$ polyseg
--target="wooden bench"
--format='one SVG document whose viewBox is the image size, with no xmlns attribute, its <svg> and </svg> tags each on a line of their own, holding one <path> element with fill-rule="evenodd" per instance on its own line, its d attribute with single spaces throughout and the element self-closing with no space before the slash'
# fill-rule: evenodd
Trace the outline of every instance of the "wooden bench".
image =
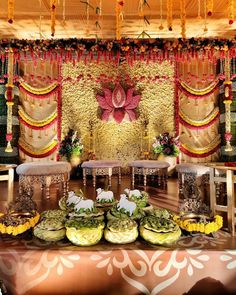
<svg viewBox="0 0 236 295">
<path fill-rule="evenodd" d="M 51 184 L 56 183 L 61 183 L 63 186 L 63 197 L 68 193 L 68 184 L 70 177 L 70 173 L 71 167 L 69 163 L 60 161 L 59 162 L 51 161 L 43 161 L 41 162 L 31 162 L 22 164 L 17 167 L 16 171 L 19 176 L 19 194 L 22 194 L 23 189 L 27 191 L 31 195 L 33 195 L 33 188 L 35 183 L 40 183 L 42 191 L 46 194 L 46 198 L 50 198 L 50 192 L 49 188 Z"/>
<path fill-rule="evenodd" d="M 81 166 L 83 170 L 83 183 L 85 187 L 86 185 L 86 179 L 87 175 L 92 174 L 93 180 L 93 187 L 97 186 L 96 185 L 96 176 L 101 175 L 108 176 L 109 182 L 109 186 L 111 186 L 111 178 L 113 174 L 118 174 L 118 179 L 119 185 L 121 182 L 121 163 L 120 161 L 112 160 L 89 160 L 91 161 L 87 161 L 83 162 Z"/>
</svg>

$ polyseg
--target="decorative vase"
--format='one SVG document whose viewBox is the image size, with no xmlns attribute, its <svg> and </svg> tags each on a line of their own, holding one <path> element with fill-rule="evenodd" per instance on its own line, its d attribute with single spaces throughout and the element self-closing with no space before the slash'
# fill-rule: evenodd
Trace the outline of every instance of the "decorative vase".
<svg viewBox="0 0 236 295">
<path fill-rule="evenodd" d="M 173 156 L 168 156 L 163 154 L 159 154 L 157 160 L 160 161 L 164 161 L 170 164 L 170 167 L 168 169 L 168 176 L 172 176 L 175 170 L 175 169 L 177 162 L 177 158 Z"/>
<path fill-rule="evenodd" d="M 81 162 L 81 160 L 80 155 L 72 154 L 70 158 L 70 163 L 72 168 L 76 168 Z"/>
</svg>

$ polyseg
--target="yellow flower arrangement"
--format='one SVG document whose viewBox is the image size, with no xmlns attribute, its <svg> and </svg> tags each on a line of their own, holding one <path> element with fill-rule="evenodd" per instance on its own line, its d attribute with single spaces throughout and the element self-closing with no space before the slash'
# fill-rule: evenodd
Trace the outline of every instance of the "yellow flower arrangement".
<svg viewBox="0 0 236 295">
<path fill-rule="evenodd" d="M 26 217 L 22 217 L 26 220 L 24 224 L 9 225 L 4 224 L 4 221 L 0 222 L 0 233 L 3 234 L 7 234 L 15 236 L 22 233 L 35 226 L 39 220 L 40 216 L 38 212 L 35 212 L 35 215 L 25 218 Z M 4 214 L 1 214 L 0 212 L 0 216 L 4 218 Z M 15 213 L 9 214 L 13 216 L 15 216 L 13 215 L 18 213 Z M 16 221 L 17 223 L 17 218 L 19 222 L 19 218 L 16 217 Z M 19 214 L 20 216 L 20 213 Z"/>
<path fill-rule="evenodd" d="M 189 232 L 198 232 L 206 234 L 209 234 L 215 232 L 220 229 L 223 225 L 223 220 L 222 216 L 217 215 L 216 214 L 212 220 L 210 218 L 192 213 L 184 215 L 174 215 L 173 219 L 180 227 L 181 228 Z M 198 223 L 197 219 L 198 220 L 200 221 Z"/>
</svg>

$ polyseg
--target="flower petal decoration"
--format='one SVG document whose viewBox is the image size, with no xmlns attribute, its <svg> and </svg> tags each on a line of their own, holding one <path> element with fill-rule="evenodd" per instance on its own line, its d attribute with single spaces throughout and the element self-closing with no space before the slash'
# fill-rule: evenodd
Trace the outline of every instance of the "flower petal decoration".
<svg viewBox="0 0 236 295">
<path fill-rule="evenodd" d="M 135 89 L 131 88 L 127 90 L 127 94 L 122 86 L 117 82 L 113 91 L 107 88 L 103 88 L 104 96 L 97 94 L 96 98 L 102 111 L 101 119 L 105 121 L 111 120 L 113 118 L 119 125 L 124 119 L 128 119 L 129 121 L 133 121 L 137 119 L 137 115 L 136 110 L 141 99 L 141 95 L 133 95 Z"/>
<path fill-rule="evenodd" d="M 125 115 L 125 110 L 122 108 L 116 108 L 115 110 L 114 108 L 113 115 L 113 116 L 116 122 L 120 124 L 122 121 Z"/>
</svg>

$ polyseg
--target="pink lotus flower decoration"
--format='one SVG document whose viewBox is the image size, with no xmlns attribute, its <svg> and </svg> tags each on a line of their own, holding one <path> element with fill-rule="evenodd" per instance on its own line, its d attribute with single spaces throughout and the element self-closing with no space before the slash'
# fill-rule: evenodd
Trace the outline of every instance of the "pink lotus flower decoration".
<svg viewBox="0 0 236 295">
<path fill-rule="evenodd" d="M 121 123 L 125 116 L 129 121 L 133 121 L 137 119 L 136 109 L 140 101 L 141 97 L 140 95 L 133 96 L 134 88 L 127 89 L 127 95 L 122 86 L 118 83 L 117 83 L 113 92 L 110 89 L 106 88 L 103 89 L 104 93 L 104 97 L 100 95 L 96 96 L 98 102 L 103 111 L 101 119 L 105 121 L 109 120 L 113 117 L 117 123 Z"/>
</svg>

